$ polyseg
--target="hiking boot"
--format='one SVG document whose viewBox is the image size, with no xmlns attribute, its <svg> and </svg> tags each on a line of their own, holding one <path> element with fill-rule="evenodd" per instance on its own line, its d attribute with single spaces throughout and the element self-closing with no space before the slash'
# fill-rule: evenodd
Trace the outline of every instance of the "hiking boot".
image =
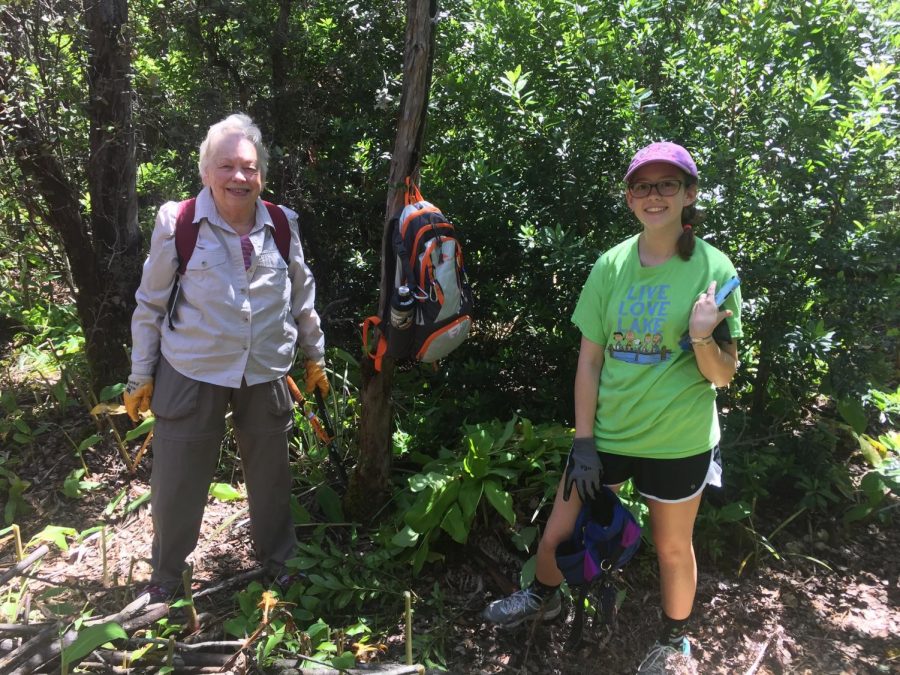
<svg viewBox="0 0 900 675">
<path fill-rule="evenodd" d="M 503 628 L 513 628 L 530 619 L 537 618 L 548 621 L 558 616 L 561 610 L 561 593 L 557 589 L 548 597 L 543 599 L 529 587 L 518 591 L 507 597 L 494 601 L 483 611 L 482 616 L 485 620 L 496 624 Z"/>
<path fill-rule="evenodd" d="M 278 588 L 283 594 L 286 594 L 294 584 L 303 582 L 308 579 L 307 575 L 297 571 L 292 572 L 284 572 L 275 577 L 272 581 L 272 584 Z"/>
<path fill-rule="evenodd" d="M 692 659 L 689 639 L 684 638 L 680 650 L 673 645 L 656 642 L 650 649 L 638 668 L 637 675 L 697 675 L 696 659 Z"/>
<path fill-rule="evenodd" d="M 150 596 L 149 604 L 167 603 L 173 600 L 178 588 L 177 586 L 172 586 L 157 582 L 149 582 L 137 588 L 136 598 L 146 595 Z"/>
</svg>

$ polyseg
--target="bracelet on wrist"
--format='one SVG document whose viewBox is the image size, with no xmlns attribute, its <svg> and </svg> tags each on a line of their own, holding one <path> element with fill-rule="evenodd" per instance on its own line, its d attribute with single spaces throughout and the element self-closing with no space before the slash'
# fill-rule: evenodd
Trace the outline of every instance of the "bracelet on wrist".
<svg viewBox="0 0 900 675">
<path fill-rule="evenodd" d="M 706 345 L 710 344 L 714 342 L 712 335 L 698 338 L 696 337 L 691 337 L 690 339 L 692 345 Z"/>
</svg>

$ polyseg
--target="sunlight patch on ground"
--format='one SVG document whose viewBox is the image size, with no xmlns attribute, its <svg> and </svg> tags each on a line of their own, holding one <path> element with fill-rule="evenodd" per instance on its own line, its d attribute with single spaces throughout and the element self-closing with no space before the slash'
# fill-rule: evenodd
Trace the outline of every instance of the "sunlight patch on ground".
<svg viewBox="0 0 900 675">
<path fill-rule="evenodd" d="M 874 638 L 889 638 L 900 633 L 900 621 L 896 607 L 892 611 L 887 594 L 887 580 L 873 584 L 855 583 L 848 581 L 844 595 L 838 599 L 838 606 L 834 608 L 825 596 L 814 596 L 810 598 L 811 603 L 818 611 L 836 630 L 845 631 L 851 630 Z"/>
</svg>

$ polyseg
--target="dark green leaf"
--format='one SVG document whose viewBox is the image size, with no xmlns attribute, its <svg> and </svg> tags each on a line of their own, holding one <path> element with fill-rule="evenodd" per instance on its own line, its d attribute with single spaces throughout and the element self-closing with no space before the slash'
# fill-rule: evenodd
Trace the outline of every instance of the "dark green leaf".
<svg viewBox="0 0 900 675">
<path fill-rule="evenodd" d="M 464 521 L 462 512 L 458 504 L 453 504 L 447 511 L 441 523 L 441 528 L 447 532 L 455 541 L 461 544 L 465 544 L 467 540 L 469 532 L 468 528 Z"/>
<path fill-rule="evenodd" d="M 859 400 L 846 398 L 838 401 L 837 406 L 838 411 L 841 416 L 859 435 L 866 431 L 867 419 L 864 407 Z"/>
<path fill-rule="evenodd" d="M 68 664 L 74 664 L 78 662 L 95 649 L 108 642 L 119 639 L 127 639 L 128 635 L 119 624 L 111 622 L 86 627 L 80 631 L 75 641 L 63 650 L 61 659 Z"/>
<path fill-rule="evenodd" d="M 512 497 L 506 492 L 494 481 L 488 480 L 484 482 L 484 493 L 490 503 L 503 518 L 511 525 L 515 523 L 515 515 L 512 509 Z"/>
<path fill-rule="evenodd" d="M 316 500 L 329 522 L 336 523 L 344 522 L 345 518 L 340 497 L 335 490 L 326 485 L 321 485 L 316 493 Z"/>
<path fill-rule="evenodd" d="M 155 424 L 155 417 L 149 417 L 141 422 L 138 426 L 128 431 L 125 437 L 125 441 L 130 441 L 140 437 L 152 430 Z"/>
</svg>

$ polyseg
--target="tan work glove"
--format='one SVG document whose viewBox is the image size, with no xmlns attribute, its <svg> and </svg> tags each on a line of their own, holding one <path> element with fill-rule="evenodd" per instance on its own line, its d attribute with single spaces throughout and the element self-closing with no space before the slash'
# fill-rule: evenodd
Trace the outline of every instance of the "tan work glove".
<svg viewBox="0 0 900 675">
<path fill-rule="evenodd" d="M 153 393 L 154 381 L 153 377 L 137 375 L 133 374 L 129 376 L 126 388 L 123 394 L 123 402 L 130 419 L 135 422 L 139 421 L 139 412 L 147 412 L 150 408 L 151 398 Z"/>
<path fill-rule="evenodd" d="M 305 363 L 306 375 L 306 389 L 307 393 L 312 393 L 317 387 L 324 398 L 330 391 L 330 386 L 324 370 L 324 362 L 320 363 L 314 360 L 310 359 Z"/>
</svg>

